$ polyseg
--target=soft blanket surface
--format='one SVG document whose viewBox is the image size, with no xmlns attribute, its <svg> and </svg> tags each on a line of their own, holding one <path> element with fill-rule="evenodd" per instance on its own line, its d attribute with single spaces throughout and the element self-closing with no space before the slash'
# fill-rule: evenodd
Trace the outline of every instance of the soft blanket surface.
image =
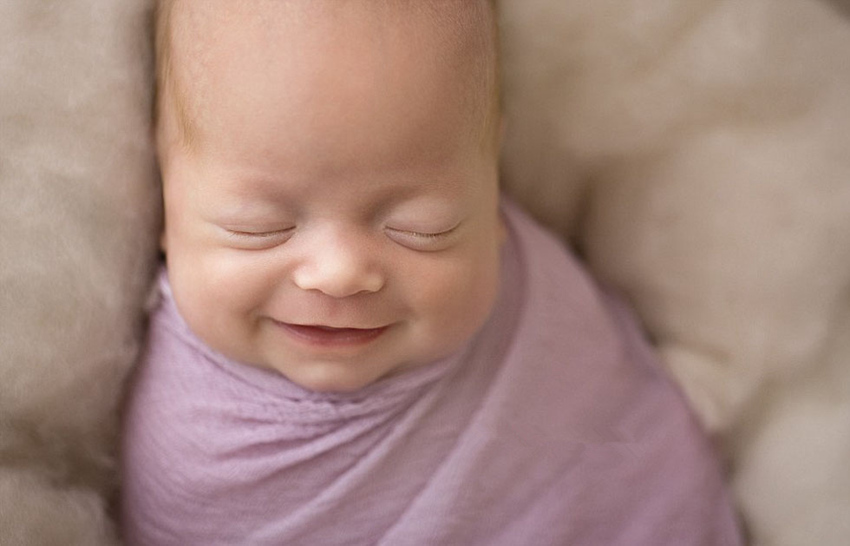
<svg viewBox="0 0 850 546">
<path fill-rule="evenodd" d="M 96 546 L 116 543 L 107 505 L 117 485 L 114 465 L 117 408 L 124 378 L 139 352 L 144 306 L 151 277 L 159 220 L 157 186 L 149 130 L 150 92 L 147 1 L 121 0 L 1 0 L 0 5 L 0 543 L 4 546 Z"/>
<path fill-rule="evenodd" d="M 756 546 L 795 546 L 799 544 L 845 545 L 850 534 L 850 476 L 843 461 L 850 459 L 850 349 L 846 343 L 850 311 L 850 133 L 850 23 L 838 3 L 818 0 L 682 0 L 675 2 L 632 0 L 559 0 L 504 0 L 502 6 L 507 124 L 503 177 L 512 194 L 581 249 L 593 272 L 627 293 L 670 370 L 684 388 L 702 420 L 724 447 L 737 497 Z"/>
</svg>

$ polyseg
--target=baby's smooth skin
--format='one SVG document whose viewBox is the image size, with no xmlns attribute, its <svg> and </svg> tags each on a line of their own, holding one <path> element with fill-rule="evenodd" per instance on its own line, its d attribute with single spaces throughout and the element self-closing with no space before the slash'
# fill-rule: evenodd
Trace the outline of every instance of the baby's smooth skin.
<svg viewBox="0 0 850 546">
<path fill-rule="evenodd" d="M 490 3 L 484 0 L 402 1 L 342 0 L 205 0 L 170 4 L 161 79 L 157 139 L 164 185 L 165 225 L 163 240 L 171 286 L 180 313 L 197 336 L 218 352 L 239 362 L 276 370 L 298 385 L 314 391 L 354 391 L 402 370 L 430 363 L 454 352 L 478 330 L 490 314 L 499 284 L 499 252 L 502 236 L 498 207 L 495 21 Z"/>
</svg>

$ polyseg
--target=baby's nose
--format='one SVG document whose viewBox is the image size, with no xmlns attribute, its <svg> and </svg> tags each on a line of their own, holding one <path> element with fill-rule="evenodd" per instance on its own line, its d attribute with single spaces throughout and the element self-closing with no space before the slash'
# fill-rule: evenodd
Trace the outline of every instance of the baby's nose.
<svg viewBox="0 0 850 546">
<path fill-rule="evenodd" d="M 359 293 L 378 292 L 384 285 L 385 279 L 374 257 L 374 252 L 354 237 L 337 234 L 317 240 L 305 258 L 293 272 L 293 281 L 300 289 L 317 291 L 335 298 L 345 298 Z"/>
</svg>

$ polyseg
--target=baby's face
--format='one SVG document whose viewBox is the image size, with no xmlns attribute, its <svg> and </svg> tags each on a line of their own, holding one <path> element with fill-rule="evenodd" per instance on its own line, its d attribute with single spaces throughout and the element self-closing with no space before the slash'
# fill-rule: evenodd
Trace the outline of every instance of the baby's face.
<svg viewBox="0 0 850 546">
<path fill-rule="evenodd" d="M 181 7 L 174 12 L 173 68 L 194 134 L 189 147 L 178 139 L 175 107 L 166 107 L 159 136 L 165 193 L 166 229 L 163 239 L 173 291 L 179 310 L 195 333 L 215 350 L 238 361 L 278 371 L 299 385 L 318 391 L 352 391 L 398 371 L 434 361 L 455 351 L 481 327 L 491 310 L 497 292 L 501 235 L 495 147 L 484 125 L 491 92 L 480 81 L 481 47 L 471 46 L 462 29 L 451 29 L 425 12 L 396 3 L 355 2 L 299 2 L 215 2 L 216 9 Z M 445 39 L 456 31 L 462 40 Z"/>
</svg>

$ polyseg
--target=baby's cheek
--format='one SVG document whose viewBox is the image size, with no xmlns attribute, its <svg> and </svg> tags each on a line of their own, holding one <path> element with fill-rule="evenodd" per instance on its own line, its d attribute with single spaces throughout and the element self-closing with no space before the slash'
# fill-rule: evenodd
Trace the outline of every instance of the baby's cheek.
<svg viewBox="0 0 850 546">
<path fill-rule="evenodd" d="M 203 272 L 203 278 L 200 282 L 214 299 L 209 301 L 209 305 L 225 305 L 235 312 L 249 313 L 262 306 L 274 291 L 277 277 L 267 260 L 263 260 L 259 254 L 230 249 L 219 249 L 207 253 L 199 262 L 199 270 Z"/>
<path fill-rule="evenodd" d="M 244 332 L 249 325 L 248 319 L 263 300 L 263 295 L 266 290 L 262 281 L 262 273 L 235 253 L 213 249 L 198 249 L 192 255 L 182 254 L 183 260 L 174 259 L 172 281 L 176 301 L 183 306 L 180 310 L 186 320 L 202 338 L 225 338 L 238 331 Z M 171 275 L 172 267 L 171 262 L 168 269 Z"/>
<path fill-rule="evenodd" d="M 421 292 L 421 306 L 428 310 L 432 325 L 445 340 L 455 340 L 458 344 L 464 342 L 478 330 L 488 317 L 495 301 L 498 285 L 498 268 L 491 265 L 492 257 L 479 256 L 478 260 L 466 260 L 442 271 L 439 275 L 433 275 L 428 282 L 428 289 Z"/>
</svg>

